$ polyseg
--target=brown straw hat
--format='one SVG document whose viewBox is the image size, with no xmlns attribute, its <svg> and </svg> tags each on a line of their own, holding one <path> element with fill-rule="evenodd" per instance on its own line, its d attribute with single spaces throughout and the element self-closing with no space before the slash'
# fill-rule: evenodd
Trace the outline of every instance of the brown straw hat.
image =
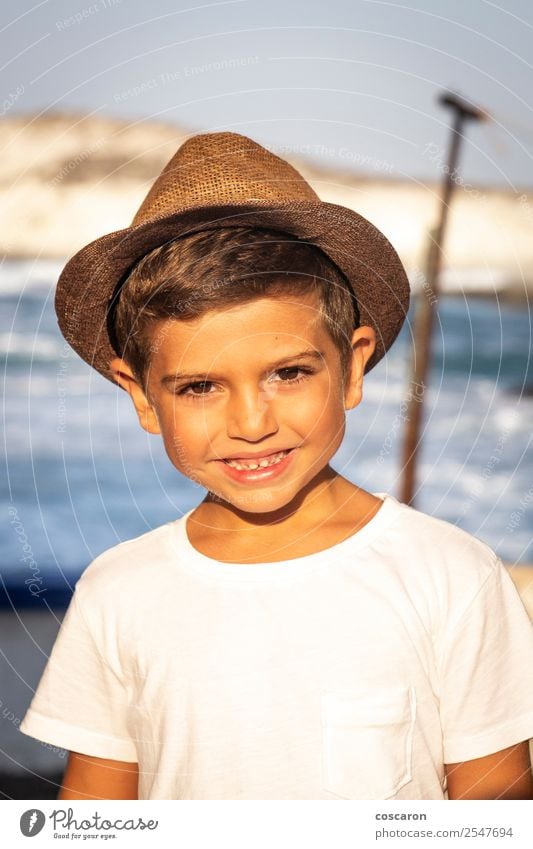
<svg viewBox="0 0 533 849">
<path fill-rule="evenodd" d="M 225 132 L 193 136 L 181 146 L 156 180 L 128 228 L 106 235 L 90 243 L 71 258 L 63 270 L 57 284 L 55 304 L 59 325 L 65 338 L 81 357 L 108 379 L 114 381 L 108 364 L 118 353 L 114 348 L 109 304 L 137 261 L 153 249 L 175 238 L 203 230 L 232 226 L 262 227 L 281 231 L 318 246 L 342 271 L 352 286 L 359 306 L 360 324 L 373 326 L 377 334 L 377 348 L 367 367 L 367 371 L 379 361 L 395 339 L 406 316 L 409 303 L 409 285 L 405 271 L 396 252 L 384 235 L 366 219 L 350 209 L 322 201 L 294 168 L 247 137 L 235 133 Z"/>
</svg>

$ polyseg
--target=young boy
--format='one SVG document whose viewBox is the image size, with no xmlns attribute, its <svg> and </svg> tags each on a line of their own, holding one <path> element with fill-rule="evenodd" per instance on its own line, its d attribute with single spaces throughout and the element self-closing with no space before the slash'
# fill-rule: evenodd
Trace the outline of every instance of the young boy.
<svg viewBox="0 0 533 849">
<path fill-rule="evenodd" d="M 345 412 L 360 405 L 364 375 L 395 341 L 408 307 L 408 283 L 399 259 L 384 236 L 354 211 L 322 202 L 293 168 L 244 136 L 222 133 L 194 137 L 181 147 L 153 186 L 130 227 L 95 241 L 70 260 L 58 283 L 56 305 L 62 332 L 84 359 L 130 394 L 143 429 L 161 436 L 174 468 L 208 490 L 202 503 L 182 517 L 102 553 L 81 576 L 42 680 L 21 727 L 25 733 L 71 750 L 60 799 L 354 799 L 533 798 L 527 739 L 533 736 L 533 639 L 530 623 L 508 575 L 492 550 L 463 531 L 401 504 L 390 496 L 365 492 L 329 466 L 344 436 Z"/>
</svg>

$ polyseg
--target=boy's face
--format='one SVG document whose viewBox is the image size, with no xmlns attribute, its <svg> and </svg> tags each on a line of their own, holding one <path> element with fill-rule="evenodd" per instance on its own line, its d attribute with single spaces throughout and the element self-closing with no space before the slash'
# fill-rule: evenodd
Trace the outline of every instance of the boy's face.
<svg viewBox="0 0 533 849">
<path fill-rule="evenodd" d="M 124 361 L 116 358 L 111 364 L 118 382 L 130 392 L 144 430 L 162 435 L 167 453 L 175 468 L 217 496 L 241 510 L 256 513 L 277 510 L 285 506 L 325 468 L 338 449 L 345 431 L 345 410 L 360 403 L 363 369 L 375 346 L 374 331 L 363 327 L 354 332 L 351 373 L 343 380 L 339 353 L 320 318 L 318 297 L 313 293 L 306 297 L 262 298 L 221 311 L 213 310 L 194 320 L 166 320 L 155 325 L 150 345 L 152 353 L 145 393 Z"/>
</svg>

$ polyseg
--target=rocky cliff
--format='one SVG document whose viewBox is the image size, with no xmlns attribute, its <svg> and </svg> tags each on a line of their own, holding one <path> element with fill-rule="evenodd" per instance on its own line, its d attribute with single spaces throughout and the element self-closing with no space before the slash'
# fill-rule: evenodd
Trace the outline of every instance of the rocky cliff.
<svg viewBox="0 0 533 849">
<path fill-rule="evenodd" d="M 178 146 L 187 138 L 191 131 L 174 125 L 146 121 L 126 122 L 96 115 L 52 114 L 5 117 L 0 124 L 0 136 L 3 153 L 0 163 L 0 249 L 7 256 L 66 258 L 99 235 L 128 226 L 149 187 Z M 450 217 L 446 249 L 444 285 L 446 289 L 521 295 L 533 289 L 533 195 L 470 185 L 458 178 Z M 280 150 L 303 173 L 323 199 L 352 207 L 376 224 L 391 240 L 408 268 L 415 287 L 421 284 L 427 234 L 437 216 L 441 162 L 435 163 L 436 182 L 432 184 L 316 167 L 308 160 L 295 158 Z"/>
</svg>

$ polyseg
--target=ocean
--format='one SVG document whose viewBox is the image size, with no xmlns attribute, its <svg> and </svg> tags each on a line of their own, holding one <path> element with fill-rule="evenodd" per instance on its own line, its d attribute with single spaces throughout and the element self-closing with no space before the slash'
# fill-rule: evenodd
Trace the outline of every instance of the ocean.
<svg viewBox="0 0 533 849">
<path fill-rule="evenodd" d="M 159 438 L 141 431 L 127 394 L 91 370 L 64 341 L 57 328 L 53 304 L 55 282 L 63 263 L 44 261 L 5 261 L 0 268 L 0 353 L 3 368 L 4 470 L 1 495 L 6 519 L 0 532 L 1 576 L 8 591 L 4 604 L 41 603 L 60 596 L 67 598 L 82 570 L 104 549 L 179 517 L 202 499 L 206 491 L 180 475 L 167 460 Z M 533 561 L 533 480 L 532 469 L 533 375 L 531 360 L 532 315 L 527 303 L 509 305 L 492 298 L 454 296 L 440 299 L 434 342 L 434 362 L 425 395 L 425 427 L 420 459 L 416 507 L 456 524 L 485 541 L 510 563 Z M 349 479 L 372 492 L 398 493 L 401 472 L 399 459 L 405 418 L 411 327 L 408 323 L 387 357 L 366 378 L 363 404 L 348 414 L 345 440 L 331 465 Z"/>
</svg>

